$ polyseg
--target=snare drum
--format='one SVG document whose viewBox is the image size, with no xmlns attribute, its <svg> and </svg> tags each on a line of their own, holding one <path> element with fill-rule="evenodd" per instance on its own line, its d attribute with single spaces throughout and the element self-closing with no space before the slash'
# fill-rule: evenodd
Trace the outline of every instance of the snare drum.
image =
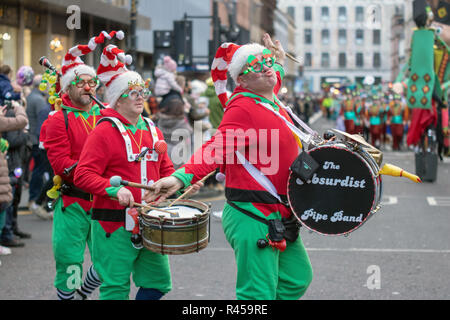
<svg viewBox="0 0 450 320">
<path fill-rule="evenodd" d="M 199 251 L 207 247 L 209 241 L 210 219 L 210 206 L 204 203 L 193 200 L 179 200 L 174 206 L 168 207 L 173 200 L 170 201 L 166 200 L 157 207 L 165 211 L 169 211 L 173 214 L 166 213 L 155 209 L 144 212 L 140 209 L 139 216 L 143 246 L 154 252 L 164 254 L 186 254 Z"/>
<path fill-rule="evenodd" d="M 382 182 L 381 177 L 378 173 L 380 169 L 376 161 L 362 146 L 340 141 L 334 141 L 313 148 L 307 152 L 319 163 L 319 167 L 310 180 L 305 183 L 293 172 L 290 173 L 288 184 L 288 201 L 293 212 L 303 226 L 317 233 L 325 235 L 346 235 L 360 227 L 370 217 L 378 210 L 382 194 Z"/>
</svg>

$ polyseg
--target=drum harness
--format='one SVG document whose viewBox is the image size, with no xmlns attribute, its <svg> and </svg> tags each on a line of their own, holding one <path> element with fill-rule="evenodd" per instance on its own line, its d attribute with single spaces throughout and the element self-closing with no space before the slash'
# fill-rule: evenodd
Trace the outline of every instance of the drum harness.
<svg viewBox="0 0 450 320">
<path fill-rule="evenodd" d="M 282 220 L 274 219 L 267 220 L 251 212 L 239 207 L 230 201 L 226 201 L 230 206 L 244 214 L 258 221 L 268 225 L 269 232 L 265 239 L 259 239 L 256 245 L 260 248 L 264 248 L 269 245 L 282 251 L 286 249 L 286 240 L 293 242 L 298 238 L 300 223 L 295 216 L 288 219 L 283 217 Z M 303 132 L 279 113 L 275 111 L 277 107 L 274 102 L 254 94 L 248 93 L 238 95 L 243 95 L 257 100 L 257 103 L 273 113 L 283 121 L 289 128 L 293 134 L 308 144 L 312 142 L 318 143 L 321 139 L 316 131 L 314 131 L 299 118 L 274 95 L 275 100 L 294 120 L 298 122 L 303 129 L 309 133 L 307 134 Z M 237 150 L 235 153 L 240 162 L 246 170 L 259 184 L 282 204 L 289 207 L 289 203 L 283 201 L 272 182 L 260 171 L 255 167 Z M 308 158 L 308 155 L 299 148 L 299 157 Z M 309 163 L 314 162 L 314 159 L 303 159 L 304 163 Z M 313 172 L 309 172 L 308 176 L 313 174 Z M 230 98 L 231 100 L 237 95 Z"/>
<path fill-rule="evenodd" d="M 150 118 L 143 117 L 145 123 L 149 129 L 153 139 L 153 148 L 143 147 L 137 155 L 133 153 L 131 140 L 123 123 L 118 119 L 114 117 L 104 117 L 98 121 L 97 125 L 103 121 L 107 121 L 115 125 L 122 136 L 124 140 L 127 153 L 127 160 L 130 162 L 140 162 L 141 184 L 148 185 L 147 172 L 147 161 L 158 161 L 158 154 L 155 149 L 155 144 L 159 139 L 155 125 Z M 117 214 L 124 218 L 124 219 L 116 217 L 113 221 L 120 220 L 125 220 L 125 223 L 130 222 L 130 223 L 135 222 L 135 216 L 132 210 L 131 211 L 127 209 L 124 213 L 122 210 L 116 210 Z M 108 213 L 103 210 L 98 210 L 98 213 L 94 208 L 93 213 L 93 220 L 102 220 Z M 150 155 L 146 155 L 150 150 L 154 151 Z M 146 190 L 142 189 L 142 198 Z M 139 242 L 136 238 L 136 244 Z M 132 237 L 133 245 L 135 244 Z"/>
</svg>

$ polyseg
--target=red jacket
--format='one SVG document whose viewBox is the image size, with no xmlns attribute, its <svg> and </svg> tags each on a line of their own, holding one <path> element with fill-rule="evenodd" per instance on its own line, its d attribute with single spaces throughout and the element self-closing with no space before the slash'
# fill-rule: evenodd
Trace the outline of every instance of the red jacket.
<svg viewBox="0 0 450 320">
<path fill-rule="evenodd" d="M 58 111 L 49 117 L 41 130 L 41 136 L 45 137 L 44 146 L 47 151 L 47 156 L 55 174 L 60 176 L 67 183 L 73 183 L 74 170 L 68 175 L 64 175 L 64 169 L 69 168 L 77 162 L 80 156 L 83 147 L 90 132 L 100 118 L 100 109 L 97 104 L 92 107 L 89 113 L 81 110 L 73 105 L 66 93 L 62 97 L 62 110 Z M 89 210 L 91 206 L 91 202 L 82 199 L 63 196 L 64 206 L 66 207 L 75 202 L 80 203 L 85 211 Z M 63 110 L 65 110 L 67 117 L 67 124 L 66 122 Z"/>
<path fill-rule="evenodd" d="M 273 198 L 248 172 L 236 159 L 235 151 L 239 150 L 251 164 L 265 174 L 282 197 L 287 195 L 287 186 L 290 166 L 299 154 L 299 146 L 291 131 L 284 121 L 260 104 L 254 97 L 243 96 L 251 92 L 245 90 L 241 87 L 237 87 L 233 94 L 233 98 L 228 104 L 217 133 L 192 156 L 188 163 L 173 174 L 184 182 L 185 186 L 196 182 L 219 166 L 223 165 L 226 178 L 226 196 L 228 201 L 250 203 L 257 209 L 254 213 L 258 214 L 262 213 L 266 217 L 272 213 L 279 212 L 282 217 L 290 217 L 292 213 L 290 208 L 280 203 L 274 203 Z M 288 114 L 275 102 L 281 114 L 292 123 Z M 275 88 L 275 94 L 280 86 L 281 79 L 278 73 L 278 84 Z M 233 139 L 233 132 L 241 138 Z"/>
</svg>

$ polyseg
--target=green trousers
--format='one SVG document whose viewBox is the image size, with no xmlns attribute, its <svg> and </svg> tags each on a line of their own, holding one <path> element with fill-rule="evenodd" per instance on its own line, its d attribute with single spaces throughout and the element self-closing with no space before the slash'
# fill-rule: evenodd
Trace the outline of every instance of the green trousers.
<svg viewBox="0 0 450 320">
<path fill-rule="evenodd" d="M 110 234 L 106 233 L 98 221 L 92 220 L 92 257 L 96 271 L 102 282 L 100 289 L 100 300 L 128 300 L 130 289 L 130 274 L 136 286 L 148 289 L 156 289 L 165 294 L 171 290 L 172 286 L 170 268 L 168 256 L 153 252 L 145 248 L 139 250 L 134 248 L 130 239 L 131 233 L 127 231 L 122 227 Z"/>
<path fill-rule="evenodd" d="M 52 241 L 54 257 L 56 264 L 56 273 L 54 285 L 57 289 L 69 292 L 81 287 L 82 283 L 84 255 L 87 244 L 91 253 L 91 236 L 90 229 L 91 217 L 82 208 L 77 202 L 63 209 L 63 201 L 61 197 L 56 202 L 54 211 L 52 235 Z"/>
<path fill-rule="evenodd" d="M 268 232 L 268 226 L 246 215 L 226 204 L 224 209 L 222 218 L 225 235 L 235 254 L 237 270 L 236 296 L 238 300 L 295 300 L 300 298 L 306 291 L 312 280 L 312 269 L 309 258 L 300 237 L 294 242 L 287 242 L 287 249 L 283 253 L 269 246 L 263 249 L 258 248 L 256 244 L 258 239 L 265 239 Z M 251 204 L 247 204 L 245 209 L 251 211 Z"/>
</svg>

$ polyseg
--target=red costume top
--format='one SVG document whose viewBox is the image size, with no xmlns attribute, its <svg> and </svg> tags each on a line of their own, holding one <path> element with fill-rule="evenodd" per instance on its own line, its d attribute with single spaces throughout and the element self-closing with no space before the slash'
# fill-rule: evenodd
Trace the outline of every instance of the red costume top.
<svg viewBox="0 0 450 320">
<path fill-rule="evenodd" d="M 66 93 L 62 97 L 62 110 L 58 111 L 50 116 L 41 130 L 41 135 L 45 137 L 44 146 L 47 151 L 47 156 L 55 174 L 60 176 L 67 183 L 73 183 L 74 170 L 71 171 L 69 175 L 64 174 L 64 170 L 74 165 L 79 159 L 83 147 L 88 136 L 95 126 L 96 122 L 101 117 L 99 105 L 95 104 L 88 113 L 74 106 Z M 76 202 L 78 202 L 86 212 L 91 209 L 91 201 L 63 195 L 64 208 Z M 68 116 L 66 120 L 64 113 Z"/>
<path fill-rule="evenodd" d="M 141 116 L 135 127 L 114 109 L 106 109 L 101 111 L 103 117 L 113 117 L 120 121 L 126 131 L 122 134 L 115 123 L 103 119 L 89 137 L 81 154 L 75 175 L 75 184 L 93 195 L 92 220 L 98 220 L 106 232 L 112 233 L 125 224 L 125 207 L 121 206 L 118 201 L 112 200 L 111 197 L 116 197 L 120 187 L 111 187 L 110 178 L 114 176 L 120 176 L 123 180 L 145 184 L 150 184 L 151 180 L 156 181 L 163 177 L 168 176 L 174 172 L 173 165 L 166 152 L 158 155 L 153 149 L 155 141 L 164 139 L 162 132 L 153 125 L 153 129 Z M 127 187 L 132 192 L 135 202 L 141 203 L 143 189 Z M 150 149 L 145 156 L 145 160 L 135 161 L 135 156 L 139 154 L 145 146 Z M 125 135 L 130 137 L 132 155 L 131 159 L 124 140 Z M 152 132 L 157 135 L 157 139 L 153 139 Z"/>
<path fill-rule="evenodd" d="M 237 87 L 228 103 L 222 120 L 215 135 L 198 150 L 185 165 L 176 171 L 173 175 L 183 181 L 186 186 L 196 182 L 220 166 L 226 177 L 226 198 L 239 206 L 243 202 L 249 203 L 257 210 L 250 210 L 255 214 L 266 217 L 275 212 L 279 212 L 282 217 L 290 217 L 292 213 L 290 207 L 282 204 L 254 179 L 244 166 L 237 160 L 236 151 L 238 151 L 255 167 L 267 177 L 276 189 L 282 200 L 286 200 L 289 169 L 299 153 L 299 145 L 291 131 L 284 121 L 266 107 L 273 108 L 292 123 L 292 121 L 277 99 L 272 103 L 241 87 Z M 280 70 L 276 70 L 278 80 L 274 91 L 275 95 L 280 87 L 281 81 Z"/>
</svg>

